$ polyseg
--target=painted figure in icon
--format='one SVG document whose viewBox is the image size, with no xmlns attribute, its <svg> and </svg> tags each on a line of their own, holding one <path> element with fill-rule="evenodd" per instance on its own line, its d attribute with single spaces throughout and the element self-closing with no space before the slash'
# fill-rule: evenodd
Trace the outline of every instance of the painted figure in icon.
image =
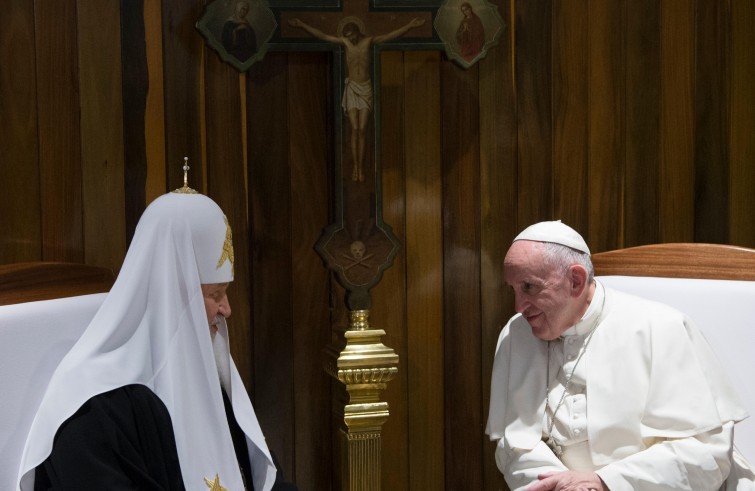
<svg viewBox="0 0 755 491">
<path fill-rule="evenodd" d="M 482 50 L 485 44 L 485 34 L 482 22 L 478 15 L 474 11 L 469 2 L 463 2 L 460 7 L 463 16 L 456 33 L 457 40 L 460 50 L 460 55 L 465 61 L 470 62 L 476 58 Z"/>
<path fill-rule="evenodd" d="M 221 38 L 222 43 L 227 52 L 242 62 L 246 61 L 257 52 L 256 32 L 247 18 L 250 8 L 248 2 L 244 1 L 237 2 L 233 14 L 224 22 Z"/>
</svg>

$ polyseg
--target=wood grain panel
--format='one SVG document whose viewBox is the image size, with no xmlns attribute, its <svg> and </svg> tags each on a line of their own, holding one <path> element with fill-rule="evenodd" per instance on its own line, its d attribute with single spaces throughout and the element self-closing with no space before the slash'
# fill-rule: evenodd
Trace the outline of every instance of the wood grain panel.
<svg viewBox="0 0 755 491">
<path fill-rule="evenodd" d="M 660 242 L 692 242 L 694 235 L 694 98 L 694 5 L 690 2 L 662 2 L 660 27 L 661 43 L 661 71 L 660 128 L 661 154 L 659 208 Z"/>
<path fill-rule="evenodd" d="M 587 0 L 562 0 L 553 3 L 553 83 L 553 164 L 554 218 L 560 219 L 582 233 L 587 232 L 588 204 L 587 181 L 588 176 L 587 149 L 588 96 L 587 91 L 588 17 Z"/>
<path fill-rule="evenodd" d="M 331 484 L 330 468 L 326 463 L 331 455 L 330 396 L 330 378 L 323 368 L 322 351 L 330 341 L 329 273 L 314 248 L 323 228 L 330 222 L 329 211 L 332 171 L 330 121 L 333 116 L 330 112 L 331 105 L 328 55 L 324 53 L 292 54 L 289 75 L 289 131 L 295 143 L 290 146 L 291 212 L 291 246 L 293 257 L 292 283 L 293 313 L 292 345 L 286 348 L 292 351 L 291 367 L 280 365 L 281 369 L 290 368 L 290 395 L 293 399 L 290 426 L 293 436 L 291 452 L 295 465 L 287 468 L 287 472 L 296 479 L 301 490 L 329 489 Z M 279 358 L 286 359 L 285 352 Z"/>
<path fill-rule="evenodd" d="M 553 218 L 553 153 L 551 92 L 552 85 L 551 49 L 552 1 L 535 2 L 520 0 L 516 4 L 516 42 L 517 46 L 516 73 L 518 127 L 518 227 L 523 228 L 535 222 Z"/>
<path fill-rule="evenodd" d="M 444 489 L 445 462 L 444 445 L 444 343 L 443 294 L 442 178 L 441 153 L 443 148 L 441 128 L 440 55 L 435 52 L 405 52 L 406 66 L 404 76 L 405 92 L 411 96 L 405 98 L 404 121 L 406 144 L 404 149 L 406 227 L 404 249 L 406 264 L 406 357 L 399 361 L 406 367 L 407 386 L 409 489 L 413 491 L 428 489 Z"/>
<path fill-rule="evenodd" d="M 46 261 L 83 262 L 84 256 L 82 213 L 82 182 L 78 86 L 78 74 L 76 5 L 72 2 L 38 2 L 35 9 L 36 67 L 39 152 L 42 210 L 42 259 Z"/>
<path fill-rule="evenodd" d="M 372 290 L 371 324 L 386 331 L 383 343 L 393 349 L 399 356 L 398 375 L 389 383 L 382 399 L 389 403 L 390 418 L 383 426 L 382 439 L 382 488 L 400 491 L 409 490 L 409 435 L 407 363 L 406 294 L 406 285 L 404 279 L 406 275 L 404 165 L 405 140 L 404 113 L 405 108 L 404 91 L 404 70 L 403 53 L 398 51 L 383 51 L 380 56 L 380 102 L 374 113 L 379 120 L 380 147 L 378 152 L 382 173 L 383 220 L 390 227 L 402 247 L 396 257 L 392 266 L 384 272 L 381 281 Z"/>
<path fill-rule="evenodd" d="M 727 88 L 729 84 L 726 27 L 729 20 L 729 2 L 714 2 L 696 0 L 696 11 L 695 118 L 695 242 L 724 243 L 728 240 L 728 184 L 729 180 L 728 123 L 728 108 Z"/>
<path fill-rule="evenodd" d="M 442 171 L 443 248 L 444 265 L 443 278 L 445 369 L 445 433 L 447 442 L 454 442 L 445 448 L 446 489 L 480 489 L 482 485 L 482 453 L 483 423 L 480 405 L 482 394 L 480 371 L 480 241 L 479 224 L 480 192 L 479 145 L 478 66 L 464 71 L 447 62 L 442 67 L 441 98 L 444 102 L 442 131 L 443 139 Z"/>
<path fill-rule="evenodd" d="M 623 47 L 621 31 L 622 13 L 621 3 L 596 0 L 589 3 L 589 37 L 588 41 L 589 59 L 589 110 L 588 114 L 589 146 L 589 229 L 585 238 L 593 252 L 616 248 L 623 244 L 623 213 L 625 158 L 623 151 L 624 139 L 624 112 Z"/>
<path fill-rule="evenodd" d="M 145 121 L 147 114 L 146 100 L 150 85 L 146 54 L 145 25 L 144 4 L 142 0 L 121 0 L 121 26 L 123 67 L 122 74 L 123 105 L 124 183 L 125 195 L 124 208 L 126 227 L 126 238 L 129 243 L 134 234 L 136 226 L 147 204 L 145 189 L 147 174 L 146 130 Z M 164 161 L 159 164 L 164 167 Z M 166 191 L 163 187 L 162 192 Z"/>
<path fill-rule="evenodd" d="M 145 187 L 146 204 L 150 202 L 160 195 L 175 188 L 169 188 L 166 178 L 166 167 L 165 163 L 166 149 L 164 94 L 162 26 L 161 0 L 144 0 L 143 24 L 146 62 L 146 82 L 149 89 L 146 94 L 143 128 L 147 171 Z"/>
<path fill-rule="evenodd" d="M 286 55 L 276 53 L 267 57 L 263 62 L 253 65 L 248 73 L 247 114 L 255 116 L 248 123 L 250 198 L 249 202 L 252 236 L 251 266 L 253 302 L 254 356 L 254 370 L 253 391 L 256 411 L 270 446 L 277 455 L 284 469 L 291 473 L 294 468 L 293 425 L 293 325 L 293 254 L 291 236 L 291 180 L 289 158 L 288 124 L 295 124 L 289 120 L 289 102 L 288 64 Z"/>
<path fill-rule="evenodd" d="M 630 6 L 625 2 L 626 14 L 626 134 L 625 145 L 626 151 L 625 228 L 625 242 L 627 246 L 657 242 L 659 237 L 658 223 L 660 150 L 659 141 L 660 61 L 660 4 L 654 0 L 638 0 Z"/>
<path fill-rule="evenodd" d="M 85 262 L 90 265 L 106 267 L 118 272 L 126 252 L 123 120 L 122 92 L 120 19 L 116 16 L 102 16 L 103 9 L 116 13 L 119 8 L 119 0 L 78 0 L 79 78 L 81 113 L 81 153 Z M 102 233 L 102 223 L 109 223 L 109 233 Z"/>
<path fill-rule="evenodd" d="M 490 395 L 490 382 L 493 360 L 500 328 L 514 311 L 508 289 L 503 280 L 503 261 L 510 242 L 516 233 L 516 143 L 517 133 L 514 82 L 511 70 L 512 57 L 512 34 L 511 11 L 505 3 L 498 9 L 507 27 L 503 32 L 500 43 L 480 64 L 479 104 L 480 110 L 480 191 L 481 329 L 481 370 L 483 423 L 487 420 Z M 483 435 L 483 489 L 494 490 L 507 489 L 502 475 L 496 466 L 494 454 L 495 445 Z"/>
<path fill-rule="evenodd" d="M 191 187 L 202 192 L 205 188 L 202 169 L 202 142 L 200 108 L 200 90 L 199 85 L 203 44 L 203 39 L 197 32 L 195 24 L 202 14 L 204 0 L 162 0 L 164 70 L 165 124 L 166 143 L 165 162 L 168 187 L 174 189 L 181 186 L 183 181 L 183 157 L 189 157 L 191 169 Z"/>
<path fill-rule="evenodd" d="M 35 261 L 41 259 L 41 239 L 40 176 L 38 159 L 35 54 L 34 27 L 34 4 L 26 0 L 14 0 L 5 4 L 3 13 L 0 17 L 0 62 L 5 68 L 0 71 L 0 109 L 2 113 L 0 120 L 0 180 L 4 189 L 0 194 L 0 263 Z"/>
<path fill-rule="evenodd" d="M 244 161 L 242 125 L 242 109 L 240 105 L 239 73 L 212 53 L 205 58 L 205 94 L 206 102 L 205 123 L 207 138 L 206 148 L 208 176 L 207 181 L 207 193 L 223 210 L 232 229 L 235 253 L 234 280 L 228 294 L 232 307 L 232 318 L 229 322 L 232 339 L 231 348 L 232 354 L 242 379 L 249 384 L 253 376 L 252 355 L 252 334 L 249 241 L 249 231 L 246 206 L 246 193 L 244 179 L 246 162 Z"/>
<path fill-rule="evenodd" d="M 747 0 L 734 0 L 731 4 L 731 66 L 730 99 L 731 103 L 730 152 L 730 204 L 729 208 L 730 224 L 728 243 L 755 247 L 755 221 L 752 214 L 755 209 L 755 125 L 755 52 L 755 31 L 752 27 L 755 23 L 755 3 Z"/>
</svg>

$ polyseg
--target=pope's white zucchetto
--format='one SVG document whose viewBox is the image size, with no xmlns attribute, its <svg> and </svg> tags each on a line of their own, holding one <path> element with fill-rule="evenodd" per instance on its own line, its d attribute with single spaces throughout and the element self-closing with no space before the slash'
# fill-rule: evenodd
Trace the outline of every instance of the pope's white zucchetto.
<svg viewBox="0 0 755 491">
<path fill-rule="evenodd" d="M 554 243 L 566 246 L 589 255 L 591 254 L 589 248 L 581 235 L 572 228 L 559 221 L 545 221 L 534 224 L 528 227 L 515 237 L 514 241 L 523 240 Z"/>
</svg>

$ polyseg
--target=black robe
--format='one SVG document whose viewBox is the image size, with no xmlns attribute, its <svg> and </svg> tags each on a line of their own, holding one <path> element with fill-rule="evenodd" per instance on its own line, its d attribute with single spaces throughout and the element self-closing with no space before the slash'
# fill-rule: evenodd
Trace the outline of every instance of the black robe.
<svg viewBox="0 0 755 491">
<path fill-rule="evenodd" d="M 147 387 L 135 384 L 126 386 L 95 396 L 88 401 L 57 430 L 50 456 L 35 470 L 35 490 L 185 490 L 170 415 L 162 401 Z M 245 436 L 238 425 L 224 392 L 224 402 L 237 458 L 245 481 L 251 490 L 251 480 Z M 273 456 L 278 471 L 273 489 L 277 491 L 295 491 L 297 487 L 283 481 L 281 469 Z"/>
</svg>

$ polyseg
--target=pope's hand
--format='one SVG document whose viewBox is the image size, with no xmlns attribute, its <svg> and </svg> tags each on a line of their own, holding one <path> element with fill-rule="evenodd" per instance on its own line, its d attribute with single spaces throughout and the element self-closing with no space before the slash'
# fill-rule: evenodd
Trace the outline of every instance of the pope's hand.
<svg viewBox="0 0 755 491">
<path fill-rule="evenodd" d="M 544 474 L 538 476 L 539 482 L 533 484 L 526 489 L 528 491 L 608 491 L 608 489 L 598 475 L 592 472 L 585 472 L 563 471 L 561 472 L 552 472 Z"/>
</svg>

